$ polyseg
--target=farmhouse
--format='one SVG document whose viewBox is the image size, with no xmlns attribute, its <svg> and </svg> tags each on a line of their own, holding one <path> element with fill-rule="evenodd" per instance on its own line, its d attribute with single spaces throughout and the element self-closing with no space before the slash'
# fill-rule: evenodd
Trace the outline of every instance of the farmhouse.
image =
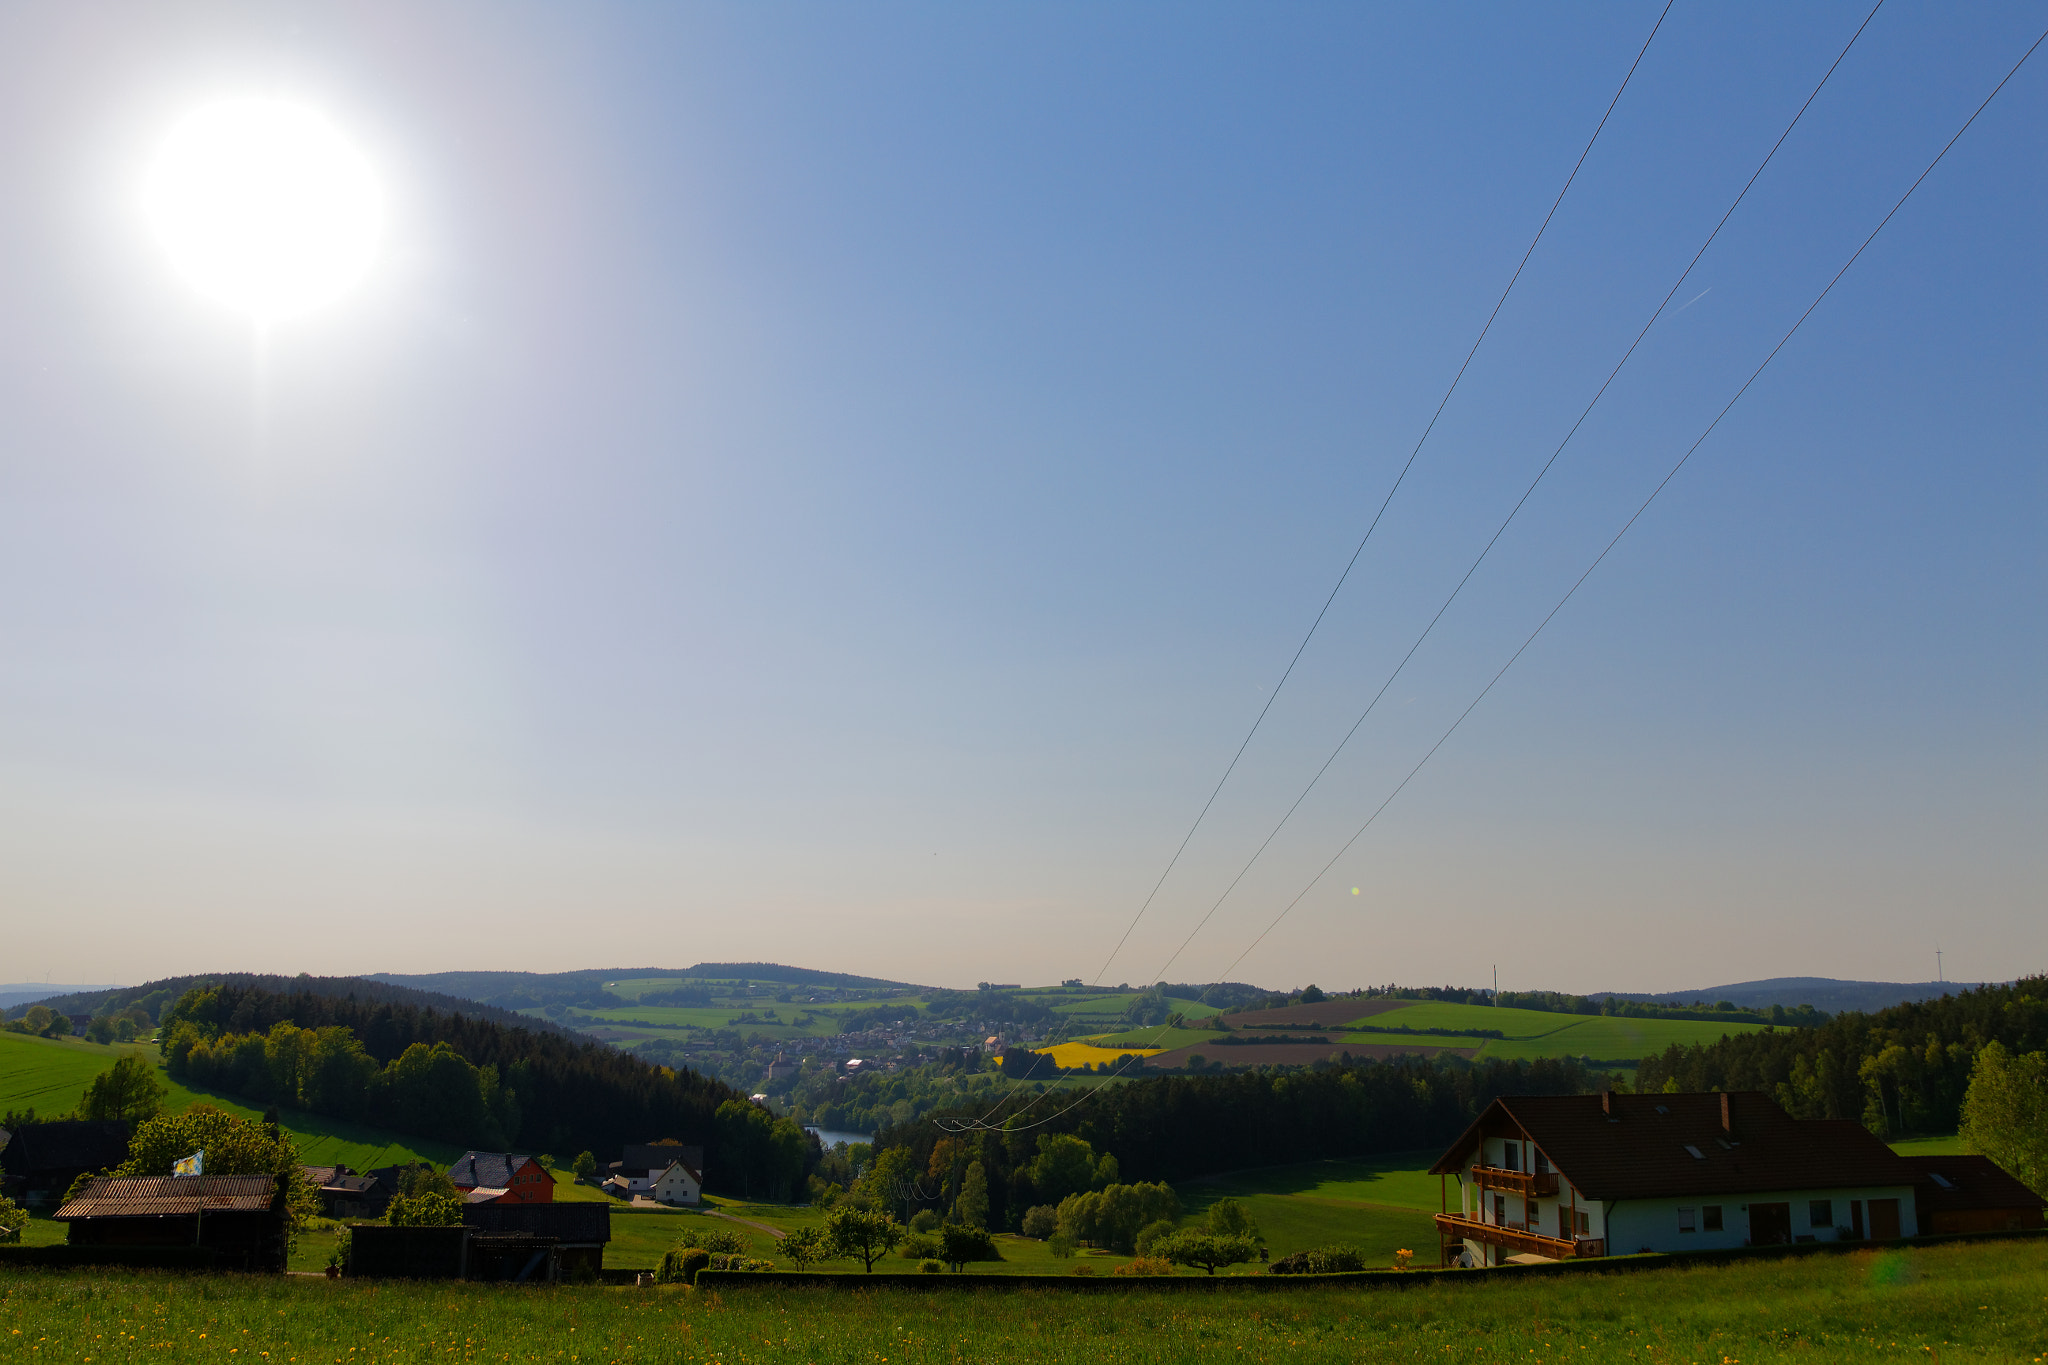
<svg viewBox="0 0 2048 1365">
<path fill-rule="evenodd" d="M 111 1247 L 198 1247 L 214 1250 L 225 1268 L 284 1271 L 287 1246 L 284 1194 L 270 1175 L 100 1178 L 90 1181 L 59 1208 L 54 1218 L 67 1224 L 67 1240 L 71 1245 Z"/>
<path fill-rule="evenodd" d="M 663 1203 L 694 1204 L 700 1202 L 704 1165 L 704 1148 L 669 1142 L 626 1145 L 620 1161 L 608 1164 L 608 1177 L 602 1184 L 609 1192 L 624 1198 L 645 1193 Z"/>
<path fill-rule="evenodd" d="M 317 1189 L 323 1216 L 334 1219 L 382 1217 L 392 1197 L 385 1193 L 376 1175 L 355 1174 L 347 1165 L 301 1167 L 309 1182 Z"/>
<path fill-rule="evenodd" d="M 1920 1175 L 1915 1191 L 1918 1225 L 1922 1233 L 1949 1234 L 2014 1230 L 2044 1227 L 2044 1199 L 1986 1157 L 1973 1154 L 1905 1157 Z"/>
<path fill-rule="evenodd" d="M 524 1155 L 470 1151 L 451 1166 L 448 1173 L 451 1183 L 472 1202 L 525 1203 L 552 1203 L 554 1194 L 554 1176 L 531 1157 Z"/>
<path fill-rule="evenodd" d="M 1509 1261 L 1843 1240 L 1889 1240 L 1919 1232 L 1915 1193 L 1921 1173 L 1854 1121 L 1794 1119 L 1762 1092 L 1628 1095 L 1604 1092 L 1599 1094 L 1496 1099 L 1430 1170 L 1457 1180 L 1461 1209 L 1437 1214 L 1444 1264 L 1495 1265 Z"/>
</svg>

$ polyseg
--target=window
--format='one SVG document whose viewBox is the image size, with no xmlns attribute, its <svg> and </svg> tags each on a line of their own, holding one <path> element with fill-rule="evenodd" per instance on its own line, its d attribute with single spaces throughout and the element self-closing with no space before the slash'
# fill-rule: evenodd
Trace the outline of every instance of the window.
<svg viewBox="0 0 2048 1365">
<path fill-rule="evenodd" d="M 1690 1234 L 1696 1231 L 1696 1209 L 1691 1207 L 1681 1207 L 1677 1210 L 1678 1218 L 1678 1231 L 1682 1234 Z"/>
<path fill-rule="evenodd" d="M 1817 1199 L 1809 1202 L 1809 1221 L 1810 1227 L 1818 1229 L 1834 1227 L 1831 1199 Z"/>
<path fill-rule="evenodd" d="M 1701 1209 L 1703 1230 L 1721 1232 L 1724 1227 L 1722 1206 L 1705 1206 Z"/>
<path fill-rule="evenodd" d="M 1696 1146 L 1689 1144 L 1684 1144 L 1684 1150 L 1696 1160 L 1705 1160 L 1704 1153 Z"/>
<path fill-rule="evenodd" d="M 1504 1168 L 1517 1171 L 1521 1169 L 1519 1144 L 1515 1142 L 1505 1142 L 1504 1147 L 1504 1155 L 1503 1164 Z"/>
<path fill-rule="evenodd" d="M 1579 1236 L 1590 1236 L 1590 1213 L 1586 1211 L 1575 1211 L 1575 1233 Z"/>
<path fill-rule="evenodd" d="M 1535 1172 L 1539 1175 L 1546 1175 L 1551 1173 L 1551 1165 L 1546 1153 L 1538 1149 L 1534 1154 Z"/>
</svg>

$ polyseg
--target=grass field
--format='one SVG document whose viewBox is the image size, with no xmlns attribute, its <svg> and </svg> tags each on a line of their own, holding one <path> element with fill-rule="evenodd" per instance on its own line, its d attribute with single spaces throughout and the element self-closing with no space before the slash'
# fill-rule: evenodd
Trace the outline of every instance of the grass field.
<svg viewBox="0 0 2048 1365">
<path fill-rule="evenodd" d="M 46 1116 L 74 1109 L 89 1081 L 125 1053 L 136 1052 L 155 1061 L 155 1049 L 145 1044 L 94 1044 L 78 1039 L 45 1039 L 0 1032 L 0 1111 L 33 1107 Z M 359 1171 L 421 1158 L 445 1166 L 461 1155 L 460 1147 L 397 1135 L 383 1130 L 288 1110 L 280 1112 L 282 1125 L 298 1144 L 302 1161 L 310 1164 L 347 1164 Z M 167 1088 L 166 1109 L 175 1113 L 202 1101 L 244 1118 L 259 1119 L 263 1109 L 213 1092 L 193 1089 L 173 1081 L 159 1071 L 158 1078 Z"/>
<path fill-rule="evenodd" d="M 1141 1365 L 1319 1365 L 1362 1361 L 1673 1362 L 1755 1365 L 1856 1360 L 2034 1365 L 2048 1351 L 2048 1242 L 1945 1246 L 1551 1279 L 1418 1274 L 1410 1288 L 1309 1287 L 1278 1294 L 1188 1294 L 1138 1288 L 1115 1294 L 1066 1295 L 1050 1290 L 937 1295 L 889 1288 L 854 1294 L 803 1287 L 687 1289 L 553 1288 L 229 1276 L 182 1278 L 150 1273 L 15 1273 L 0 1282 L 0 1359 L 18 1362 L 188 1360 L 269 1365 L 398 1365 L 402 1362 L 677 1362 L 929 1365 L 966 1360 Z"/>
</svg>

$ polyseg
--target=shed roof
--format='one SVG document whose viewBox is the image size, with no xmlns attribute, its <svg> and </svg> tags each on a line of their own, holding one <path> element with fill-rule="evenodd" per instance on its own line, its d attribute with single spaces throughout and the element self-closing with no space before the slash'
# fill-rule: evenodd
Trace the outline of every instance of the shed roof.
<svg viewBox="0 0 2048 1365">
<path fill-rule="evenodd" d="M 552 1181 L 551 1176 L 529 1156 L 520 1154 L 470 1151 L 450 1166 L 447 1177 L 458 1187 L 470 1188 L 479 1187 L 504 1188 L 513 1185 L 516 1171 L 529 1165 Z"/>
<path fill-rule="evenodd" d="M 55 1219 L 187 1216 L 201 1212 L 268 1212 L 275 1194 L 275 1178 L 268 1175 L 224 1175 L 191 1177 L 111 1177 L 92 1180 L 56 1212 Z"/>
<path fill-rule="evenodd" d="M 580 1202 L 518 1204 L 506 1203 L 471 1204 L 462 1209 L 463 1224 L 482 1233 L 516 1233 L 532 1236 L 551 1236 L 565 1243 L 604 1243 L 610 1240 L 610 1203 Z"/>
<path fill-rule="evenodd" d="M 1496 1100 L 1431 1169 L 1432 1173 L 1455 1173 L 1463 1169 L 1482 1134 L 1509 1126 L 1519 1128 L 1584 1197 L 1603 1200 L 1744 1193 L 1758 1191 L 1913 1185 L 1920 1176 L 1915 1168 L 1853 1120 L 1796 1120 L 1762 1092 L 1626 1095 L 1611 1093 L 1573 1096 L 1505 1097 Z"/>
<path fill-rule="evenodd" d="M 1917 1155 L 1904 1158 L 1920 1175 L 1915 1198 L 1922 1209 L 1928 1211 L 1957 1211 L 1987 1209 L 2042 1209 L 2048 1202 L 1990 1159 L 1980 1155 Z"/>
</svg>

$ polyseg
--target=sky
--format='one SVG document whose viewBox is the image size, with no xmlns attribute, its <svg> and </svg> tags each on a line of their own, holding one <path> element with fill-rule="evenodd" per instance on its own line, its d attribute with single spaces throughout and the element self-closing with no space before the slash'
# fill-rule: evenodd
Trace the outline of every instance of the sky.
<svg viewBox="0 0 2048 1365">
<path fill-rule="evenodd" d="M 1865 15 L 1867 4 L 1673 6 L 1486 337 L 1277 699 L 1272 694 L 1653 27 L 1659 5 L 153 4 L 81 3 L 0 10 L 0 980 L 127 981 L 215 969 L 336 974 L 776 961 L 922 982 L 1232 980 L 1654 991 L 1792 974 L 1923 981 L 2004 979 L 2045 969 L 2044 384 L 2048 368 L 2048 51 L 2022 68 L 1551 623 L 1420 769 L 1415 769 L 2047 24 L 2041 4 L 1885 3 L 1699 265 L 1413 659 L 1248 873 L 1237 876 L 1463 576 Z M 154 157 L 193 108 L 255 96 L 315 111 L 361 152 L 385 198 L 385 234 L 361 283 L 325 307 L 260 327 L 181 277 L 138 206 Z M 1268 700 L 1273 706 L 1198 827 L 1195 819 Z"/>
</svg>

